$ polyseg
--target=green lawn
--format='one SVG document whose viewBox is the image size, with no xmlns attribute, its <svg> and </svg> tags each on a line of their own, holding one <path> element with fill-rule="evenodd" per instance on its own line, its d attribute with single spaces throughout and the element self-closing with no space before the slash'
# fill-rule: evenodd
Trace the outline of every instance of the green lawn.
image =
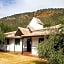
<svg viewBox="0 0 64 64">
<path fill-rule="evenodd" d="M 0 52 L 0 64 L 45 64 L 45 60 L 42 61 L 41 59 L 35 57 L 25 56 L 20 54 L 16 54 L 10 53 Z"/>
</svg>

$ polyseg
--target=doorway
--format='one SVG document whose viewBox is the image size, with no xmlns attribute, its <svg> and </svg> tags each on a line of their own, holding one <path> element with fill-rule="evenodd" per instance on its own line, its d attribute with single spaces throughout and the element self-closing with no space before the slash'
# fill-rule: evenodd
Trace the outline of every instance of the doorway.
<svg viewBox="0 0 64 64">
<path fill-rule="evenodd" d="M 27 39 L 27 52 L 31 52 L 31 47 L 32 41 L 31 43 L 31 38 Z"/>
</svg>

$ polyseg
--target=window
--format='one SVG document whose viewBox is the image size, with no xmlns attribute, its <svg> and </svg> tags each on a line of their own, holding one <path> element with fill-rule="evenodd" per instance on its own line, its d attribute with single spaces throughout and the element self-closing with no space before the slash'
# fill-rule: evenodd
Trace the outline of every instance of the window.
<svg viewBox="0 0 64 64">
<path fill-rule="evenodd" d="M 7 45 L 9 45 L 9 39 L 7 39 Z"/>
<path fill-rule="evenodd" d="M 20 45 L 20 39 L 15 39 L 15 45 Z"/>
<path fill-rule="evenodd" d="M 44 42 L 44 38 L 39 38 L 39 42 L 40 44 L 43 40 Z"/>
</svg>

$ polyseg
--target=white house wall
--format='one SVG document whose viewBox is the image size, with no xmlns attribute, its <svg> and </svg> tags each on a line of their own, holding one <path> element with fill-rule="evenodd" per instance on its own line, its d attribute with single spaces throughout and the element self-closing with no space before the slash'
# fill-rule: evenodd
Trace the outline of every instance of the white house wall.
<svg viewBox="0 0 64 64">
<path fill-rule="evenodd" d="M 23 51 L 27 51 L 27 38 L 24 38 L 23 41 Z"/>
<path fill-rule="evenodd" d="M 9 39 L 9 45 L 7 45 L 7 50 L 10 51 L 14 51 L 14 45 L 15 39 Z"/>
<path fill-rule="evenodd" d="M 43 37 L 32 37 L 32 55 L 37 55 L 38 57 L 38 50 L 37 47 L 38 49 L 39 38 L 45 38 Z"/>
<path fill-rule="evenodd" d="M 15 45 L 13 44 L 15 43 L 15 39 L 10 39 L 9 41 L 10 45 L 7 45 L 7 50 L 10 51 L 14 51 L 14 45 L 15 46 L 15 51 L 23 52 L 22 51 L 22 39 L 20 39 L 20 45 Z M 38 55 L 38 49 L 37 49 L 39 41 L 39 38 L 43 38 L 41 37 L 32 37 L 32 41 L 31 50 L 32 55 Z M 27 38 L 24 38 L 23 41 L 23 51 L 27 51 Z"/>
<path fill-rule="evenodd" d="M 22 50 L 22 39 L 20 39 L 20 45 L 15 45 L 15 51 L 17 51 L 21 52 Z"/>
<path fill-rule="evenodd" d="M 15 39 L 9 39 L 9 43 L 11 44 L 7 45 L 7 51 L 15 51 L 22 52 L 22 39 L 20 39 L 20 45 L 15 45 Z M 23 51 L 27 51 L 27 38 L 24 38 L 23 41 Z"/>
<path fill-rule="evenodd" d="M 15 45 L 15 51 L 23 52 L 22 51 L 22 39 L 20 39 L 20 45 Z M 23 51 L 27 51 L 27 38 L 24 38 L 23 41 Z"/>
<path fill-rule="evenodd" d="M 7 51 L 22 51 L 22 39 L 20 39 L 20 45 L 15 45 L 15 39 L 9 39 L 9 45 L 7 45 Z"/>
<path fill-rule="evenodd" d="M 32 37 L 32 54 L 34 55 L 38 55 L 37 46 L 38 48 L 38 42 L 39 38 L 37 37 Z"/>
<path fill-rule="evenodd" d="M 7 45 L 7 51 L 10 51 L 10 45 Z"/>
</svg>

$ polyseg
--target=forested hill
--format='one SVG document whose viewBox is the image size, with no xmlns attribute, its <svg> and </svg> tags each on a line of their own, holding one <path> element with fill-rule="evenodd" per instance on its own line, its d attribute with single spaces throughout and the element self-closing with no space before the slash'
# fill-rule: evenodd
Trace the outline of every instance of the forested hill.
<svg viewBox="0 0 64 64">
<path fill-rule="evenodd" d="M 64 9 L 62 8 L 54 9 L 50 8 L 52 9 L 41 9 L 36 11 L 24 13 L 17 14 L 10 16 L 5 17 L 1 19 L 0 20 L 0 27 L 3 32 L 6 32 L 16 30 L 18 26 L 25 27 L 27 26 L 30 21 L 33 17 L 37 17 L 41 19 L 41 20 L 44 24 L 44 26 L 49 26 L 58 24 L 62 23 L 60 24 L 64 24 Z"/>
</svg>

